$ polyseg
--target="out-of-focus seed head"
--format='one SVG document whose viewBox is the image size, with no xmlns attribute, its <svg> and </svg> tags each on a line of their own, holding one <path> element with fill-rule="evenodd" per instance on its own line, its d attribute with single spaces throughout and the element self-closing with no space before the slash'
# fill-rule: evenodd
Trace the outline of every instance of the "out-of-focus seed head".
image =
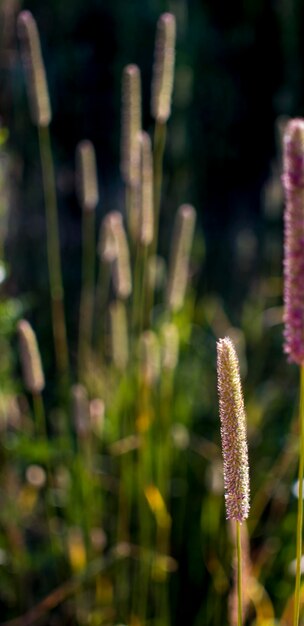
<svg viewBox="0 0 304 626">
<path fill-rule="evenodd" d="M 182 205 L 179 209 L 176 218 L 174 228 L 169 268 L 167 291 L 167 302 L 170 310 L 177 311 L 182 307 L 184 300 L 188 281 L 189 265 L 189 259 L 193 239 L 196 216 L 195 209 L 190 205 Z"/>
<path fill-rule="evenodd" d="M 113 229 L 113 224 L 115 232 L 115 224 L 118 224 L 119 228 L 122 224 L 122 218 L 121 214 L 117 211 L 113 211 L 105 216 L 101 224 L 98 248 L 98 252 L 101 259 L 106 263 L 113 263 L 117 256 L 117 243 Z"/>
<path fill-rule="evenodd" d="M 286 206 L 284 216 L 285 231 L 284 254 L 284 321 L 285 325 L 284 334 L 284 350 L 290 360 L 300 365 L 304 365 L 304 231 L 304 119 L 293 119 L 287 125 L 284 140 L 283 169 L 283 182 L 285 194 Z"/>
<path fill-rule="evenodd" d="M 18 33 L 20 41 L 22 61 L 24 65 L 28 95 L 32 121 L 35 125 L 43 127 L 48 126 L 51 120 L 51 109 L 45 69 L 41 51 L 40 39 L 35 19 L 30 11 L 22 11 L 18 17 Z"/>
<path fill-rule="evenodd" d="M 41 393 L 45 385 L 44 375 L 38 346 L 36 336 L 30 324 L 25 320 L 21 320 L 18 324 L 19 343 L 21 364 L 22 368 L 24 382 L 26 389 L 33 394 Z"/>
<path fill-rule="evenodd" d="M 114 238 L 116 245 L 117 254 L 114 260 L 113 267 L 113 279 L 115 291 L 118 298 L 124 299 L 128 298 L 132 290 L 132 284 L 129 249 L 125 230 L 122 221 L 120 222 L 115 219 L 111 225 Z"/>
<path fill-rule="evenodd" d="M 139 227 L 140 233 L 140 241 L 143 246 L 148 246 L 152 243 L 154 230 L 153 188 L 153 169 L 150 137 L 146 132 L 142 132 L 140 138 L 140 214 L 140 223 Z"/>
<path fill-rule="evenodd" d="M 131 64 L 124 68 L 122 83 L 122 94 L 121 149 L 121 171 L 122 177 L 125 183 L 131 186 L 137 185 L 139 180 L 139 142 L 141 127 L 141 89 L 140 72 L 138 66 Z"/>
<path fill-rule="evenodd" d="M 171 111 L 171 104 L 174 74 L 175 50 L 176 24 L 174 15 L 170 13 L 165 13 L 160 16 L 157 26 L 152 84 L 151 107 L 151 112 L 154 119 L 161 123 L 165 123 L 169 118 Z"/>
<path fill-rule="evenodd" d="M 217 342 L 217 368 L 222 447 L 224 467 L 224 477 L 226 512 L 227 519 L 232 519 L 242 522 L 248 517 L 250 504 L 249 487 L 249 475 L 248 452 L 246 436 L 246 419 L 239 372 L 238 359 L 232 341 L 227 337 Z"/>
<path fill-rule="evenodd" d="M 128 334 L 128 330 L 126 310 L 124 303 L 120 301 L 112 302 L 109 310 L 110 314 L 111 346 L 112 361 L 119 371 L 123 371 L 127 365 L 129 357 Z"/>
<path fill-rule="evenodd" d="M 117 211 L 113 211 L 106 216 L 102 223 L 98 251 L 103 261 L 107 263 L 112 263 L 113 273 L 113 279 L 115 291 L 118 298 L 125 299 L 129 296 L 132 290 L 132 283 L 129 248 L 126 233 L 124 228 L 121 214 Z"/>
<path fill-rule="evenodd" d="M 93 144 L 88 140 L 83 140 L 78 144 L 76 154 L 76 186 L 79 198 L 80 205 L 84 211 L 94 211 L 99 201 L 97 177 L 95 152 Z"/>
</svg>

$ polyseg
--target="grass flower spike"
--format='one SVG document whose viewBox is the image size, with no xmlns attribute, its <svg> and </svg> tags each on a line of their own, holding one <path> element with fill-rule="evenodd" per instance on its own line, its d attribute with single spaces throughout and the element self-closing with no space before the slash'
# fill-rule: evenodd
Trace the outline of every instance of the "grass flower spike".
<svg viewBox="0 0 304 626">
<path fill-rule="evenodd" d="M 218 341 L 217 346 L 217 364 L 222 446 L 224 465 L 224 476 L 226 511 L 227 518 L 242 522 L 248 517 L 249 509 L 249 477 L 248 454 L 246 435 L 246 421 L 237 356 L 232 341 L 227 337 Z"/>
<path fill-rule="evenodd" d="M 141 130 L 141 85 L 139 68 L 135 64 L 130 64 L 124 68 L 122 90 L 122 123 L 121 146 L 121 172 L 124 182 L 128 185 L 138 184 L 139 176 L 139 159 L 140 155 L 139 148 L 139 134 Z"/>
<path fill-rule="evenodd" d="M 152 116 L 159 122 L 164 123 L 168 120 L 171 110 L 171 99 L 172 95 L 174 71 L 176 26 L 174 14 L 169 13 L 163 13 L 158 20 L 157 28 L 155 50 L 155 59 L 153 73 L 151 107 L 152 111 Z"/>
<path fill-rule="evenodd" d="M 284 321 L 285 325 L 284 334 L 284 350 L 288 355 L 290 360 L 300 365 L 304 365 L 304 284 L 303 280 L 304 270 L 304 119 L 294 119 L 289 122 L 286 129 L 284 140 L 284 163 L 283 180 L 286 202 L 285 219 L 284 273 Z"/>
<path fill-rule="evenodd" d="M 96 208 L 99 199 L 97 177 L 95 152 L 93 144 L 88 140 L 83 140 L 78 144 L 76 156 L 77 172 L 77 189 L 79 197 L 79 201 L 81 206 L 84 211 L 92 211 Z"/>
<path fill-rule="evenodd" d="M 188 283 L 189 263 L 190 255 L 194 232 L 196 217 L 196 210 L 190 205 L 182 205 L 179 209 L 175 219 L 171 253 L 170 258 L 167 291 L 167 302 L 170 310 L 176 312 L 182 308 Z"/>
<path fill-rule="evenodd" d="M 44 375 L 38 346 L 36 336 L 30 324 L 25 320 L 21 320 L 18 325 L 18 329 L 20 349 L 20 356 L 24 381 L 26 389 L 33 394 L 39 394 L 44 389 L 45 383 Z"/>
<path fill-rule="evenodd" d="M 26 81 L 29 100 L 31 111 L 32 122 L 37 126 L 48 126 L 51 120 L 51 111 L 49 95 L 44 65 L 41 51 L 40 40 L 35 19 L 29 11 L 22 11 L 18 18 L 18 32 L 20 40 L 22 57 L 26 75 Z"/>
</svg>

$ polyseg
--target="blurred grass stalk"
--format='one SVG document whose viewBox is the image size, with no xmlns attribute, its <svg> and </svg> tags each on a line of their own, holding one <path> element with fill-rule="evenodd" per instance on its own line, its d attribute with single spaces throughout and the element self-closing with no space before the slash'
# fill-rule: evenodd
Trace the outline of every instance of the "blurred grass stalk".
<svg viewBox="0 0 304 626">
<path fill-rule="evenodd" d="M 47 247 L 53 331 L 56 362 L 60 376 L 66 386 L 68 379 L 68 352 L 64 305 L 64 296 L 60 255 L 60 248 L 55 178 L 49 128 L 52 116 L 46 76 L 41 50 L 40 41 L 36 23 L 30 11 L 22 11 L 18 17 L 18 31 L 21 47 L 21 52 L 25 73 L 32 123 L 37 126 L 38 132 L 46 212 L 47 234 Z"/>
<path fill-rule="evenodd" d="M 154 224 L 153 254 L 156 251 L 158 238 L 159 218 L 163 172 L 163 160 L 166 136 L 166 125 L 171 112 L 171 103 L 174 75 L 175 49 L 176 27 L 175 18 L 173 14 L 169 13 L 165 13 L 160 16 L 157 25 L 151 95 L 151 110 L 152 116 L 155 120 L 154 143 L 153 153 L 154 159 Z"/>
<path fill-rule="evenodd" d="M 93 321 L 94 307 L 95 271 L 95 213 L 99 198 L 96 167 L 96 159 L 93 145 L 89 140 L 84 140 L 77 145 L 76 158 L 76 179 L 79 202 L 82 209 L 82 279 L 79 320 L 78 361 L 78 375 L 79 381 L 83 381 L 83 376 L 87 369 L 92 348 Z"/>
</svg>

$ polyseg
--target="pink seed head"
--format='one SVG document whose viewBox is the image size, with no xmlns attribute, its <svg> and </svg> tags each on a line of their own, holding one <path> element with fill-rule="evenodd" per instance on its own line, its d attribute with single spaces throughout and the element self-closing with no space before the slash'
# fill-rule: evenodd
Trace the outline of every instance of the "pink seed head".
<svg viewBox="0 0 304 626">
<path fill-rule="evenodd" d="M 283 182 L 285 197 L 284 230 L 285 239 L 284 244 L 284 351 L 288 356 L 289 360 L 300 365 L 304 364 L 304 119 L 294 119 L 288 123 L 284 137 Z"/>
</svg>

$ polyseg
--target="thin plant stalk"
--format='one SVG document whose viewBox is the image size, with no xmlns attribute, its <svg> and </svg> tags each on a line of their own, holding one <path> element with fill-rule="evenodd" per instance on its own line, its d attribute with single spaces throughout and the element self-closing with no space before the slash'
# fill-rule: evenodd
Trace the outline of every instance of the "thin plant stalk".
<svg viewBox="0 0 304 626">
<path fill-rule="evenodd" d="M 80 308 L 79 337 L 78 354 L 78 368 L 79 380 L 82 380 L 87 363 L 92 340 L 94 303 L 95 264 L 95 211 L 83 211 L 82 240 L 82 286 Z"/>
<path fill-rule="evenodd" d="M 300 445 L 299 462 L 298 485 L 298 502 L 297 525 L 296 561 L 296 580 L 295 587 L 294 610 L 294 616 L 293 625 L 298 626 L 299 622 L 300 606 L 301 571 L 302 544 L 303 524 L 303 488 L 304 466 L 304 366 L 301 366 L 300 371 L 300 411 L 299 415 Z"/>
<path fill-rule="evenodd" d="M 241 533 L 240 522 L 236 520 L 236 541 L 237 547 L 236 545 L 237 551 L 237 570 L 238 592 L 238 626 L 242 626 L 242 569 L 242 565 L 241 542 Z"/>
<path fill-rule="evenodd" d="M 64 296 L 60 255 L 60 250 L 58 220 L 54 168 L 52 156 L 49 130 L 49 126 L 38 126 L 39 142 L 43 178 L 43 182 L 46 210 L 47 232 L 47 248 L 52 317 L 52 321 L 56 362 L 59 374 L 67 381 L 68 373 L 68 353 L 66 327 L 64 308 Z"/>
<path fill-rule="evenodd" d="M 95 316 L 96 340 L 97 352 L 100 357 L 105 356 L 104 344 L 105 342 L 105 313 L 107 300 L 109 295 L 111 274 L 108 264 L 100 260 L 98 269 L 98 273 L 96 293 L 96 318 Z"/>
<path fill-rule="evenodd" d="M 43 437 L 47 440 L 46 421 L 45 417 L 45 413 L 43 401 L 41 393 L 32 393 L 35 419 L 36 425 L 35 423 L 36 435 Z"/>
</svg>

